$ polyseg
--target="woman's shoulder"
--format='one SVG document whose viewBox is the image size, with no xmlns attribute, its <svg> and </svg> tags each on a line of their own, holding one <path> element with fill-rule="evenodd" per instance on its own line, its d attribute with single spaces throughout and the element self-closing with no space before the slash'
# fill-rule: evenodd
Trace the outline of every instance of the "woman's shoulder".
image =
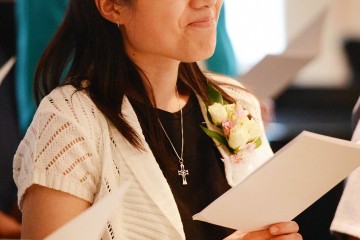
<svg viewBox="0 0 360 240">
<path fill-rule="evenodd" d="M 247 89 L 238 81 L 230 77 L 223 75 L 211 73 L 209 73 L 205 75 L 213 81 L 224 91 L 237 101 L 240 102 L 246 102 L 248 106 L 249 105 L 251 106 L 258 107 L 259 102 L 256 96 Z"/>
<path fill-rule="evenodd" d="M 63 85 L 65 86 L 60 86 L 54 89 L 47 95 L 41 100 L 39 107 L 40 109 L 45 105 L 51 105 L 56 109 L 57 109 L 61 112 L 75 107 L 75 103 L 81 102 L 86 103 L 91 105 L 91 101 L 85 91 L 77 90 L 74 86 L 70 85 Z"/>
<path fill-rule="evenodd" d="M 64 85 L 58 87 L 54 89 L 47 95 L 42 99 L 38 108 L 37 111 L 52 111 L 56 112 L 60 114 L 69 114 L 82 115 L 86 113 L 92 113 L 92 115 L 98 114 L 99 112 L 94 102 L 90 98 L 88 93 L 84 90 L 77 90 L 74 86 L 70 85 Z"/>
<path fill-rule="evenodd" d="M 71 85 L 65 85 L 56 88 L 43 98 L 37 110 L 33 121 L 42 121 L 46 118 L 50 119 L 54 118 L 58 119 L 62 119 L 64 121 L 72 123 L 80 128 L 86 128 L 90 131 L 95 131 L 95 129 L 100 127 L 101 122 L 105 120 L 104 116 L 91 99 L 86 91 L 77 89 Z M 51 121 L 55 123 L 62 121 Z"/>
<path fill-rule="evenodd" d="M 14 159 L 14 178 L 18 188 L 19 203 L 21 207 L 21 202 L 26 190 L 33 184 L 38 184 L 46 187 L 63 191 L 71 194 L 90 202 L 92 202 L 99 179 L 102 161 L 104 132 L 102 126 L 106 122 L 103 116 L 85 92 L 79 91 L 72 86 L 67 85 L 56 88 L 43 98 L 27 131 L 16 152 Z"/>
<path fill-rule="evenodd" d="M 206 77 L 207 77 L 212 80 L 216 83 L 221 86 L 227 87 L 231 87 L 244 89 L 244 86 L 238 81 L 228 76 L 215 73 L 206 73 Z"/>
</svg>

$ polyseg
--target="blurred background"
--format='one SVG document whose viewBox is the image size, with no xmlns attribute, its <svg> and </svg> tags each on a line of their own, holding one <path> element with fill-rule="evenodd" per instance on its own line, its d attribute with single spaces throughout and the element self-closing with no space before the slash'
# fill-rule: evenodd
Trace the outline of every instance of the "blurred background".
<svg viewBox="0 0 360 240">
<path fill-rule="evenodd" d="M 245 73 L 267 54 L 280 54 L 292 39 L 319 14 L 325 9 L 326 15 L 321 38 L 321 51 L 319 55 L 294 76 L 291 83 L 286 89 L 273 99 L 273 120 L 268 124 L 267 131 L 272 147 L 275 152 L 282 147 L 302 131 L 306 130 L 334 137 L 350 140 L 352 135 L 351 118 L 351 112 L 360 94 L 360 14 L 360 0 L 253 0 L 249 1 L 239 0 L 225 0 L 226 16 L 228 31 L 238 63 L 238 70 L 240 75 Z M 295 219 L 299 224 L 304 240 L 336 239 L 328 230 L 343 190 L 342 182 Z"/>
<path fill-rule="evenodd" d="M 262 99 L 269 104 L 272 117 L 267 126 L 267 132 L 274 153 L 302 131 L 306 130 L 339 138 L 350 140 L 352 131 L 351 126 L 351 112 L 360 94 L 360 13 L 360 0 L 224 0 L 225 4 L 222 14 L 222 31 L 226 32 L 222 44 L 228 46 L 224 51 L 219 38 L 219 47 L 213 58 L 203 63 L 203 67 L 211 71 L 215 71 L 235 77 L 240 77 L 252 68 L 267 54 L 280 54 L 297 34 L 325 9 L 327 13 L 321 37 L 321 53 L 299 72 L 293 76 L 289 85 L 279 94 L 272 99 Z M 12 179 L 12 159 L 18 144 L 31 120 L 35 107 L 32 95 L 32 79 L 37 60 L 59 24 L 66 8 L 67 0 L 0 0 L 0 172 L 0 238 L 19 238 L 19 230 L 21 219 L 16 202 L 16 189 Z M 343 189 L 343 183 L 341 183 L 295 219 L 300 224 L 301 232 L 305 240 L 319 240 L 336 239 L 328 230 Z M 16 64 L 11 67 L 11 57 L 16 57 Z M 218 69 L 226 64 L 230 65 L 223 72 Z M 230 50 L 229 54 L 223 53 Z"/>
</svg>

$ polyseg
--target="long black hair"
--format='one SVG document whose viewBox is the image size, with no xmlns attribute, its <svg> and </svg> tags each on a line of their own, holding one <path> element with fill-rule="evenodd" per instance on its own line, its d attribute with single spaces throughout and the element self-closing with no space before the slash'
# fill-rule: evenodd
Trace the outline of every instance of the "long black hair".
<svg viewBox="0 0 360 240">
<path fill-rule="evenodd" d="M 139 137 L 121 113 L 123 99 L 128 89 L 135 86 L 140 95 L 145 97 L 148 102 L 153 102 L 151 92 L 140 75 L 141 70 L 129 59 L 125 52 L 123 38 L 120 31 L 116 25 L 101 16 L 93 0 L 70 0 L 67 12 L 60 27 L 41 58 L 35 74 L 34 89 L 37 104 L 39 104 L 42 98 L 60 85 L 72 85 L 79 90 L 84 88 L 88 91 L 91 98 L 98 108 L 117 129 L 134 147 L 141 149 L 142 145 Z M 196 63 L 179 63 L 179 79 L 178 84 L 185 86 L 200 96 L 207 102 L 206 87 L 209 80 L 202 72 Z M 88 84 L 82 84 L 85 79 Z M 127 4 L 132 4 L 127 0 Z"/>
</svg>

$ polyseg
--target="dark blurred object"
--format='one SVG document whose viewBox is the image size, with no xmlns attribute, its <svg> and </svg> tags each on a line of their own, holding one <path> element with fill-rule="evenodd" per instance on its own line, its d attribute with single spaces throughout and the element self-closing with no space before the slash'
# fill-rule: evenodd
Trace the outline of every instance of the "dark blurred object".
<svg viewBox="0 0 360 240">
<path fill-rule="evenodd" d="M 353 38 L 351 39 L 347 39 L 344 43 L 344 49 L 351 71 L 351 84 L 355 85 L 360 86 L 360 38 Z"/>
<path fill-rule="evenodd" d="M 20 238 L 20 213 L 17 206 L 17 190 L 12 175 L 12 167 L 13 157 L 20 140 L 20 137 L 18 132 L 17 117 L 15 99 L 15 88 L 14 66 L 3 80 L 0 86 L 0 171 L 0 238 Z M 16 38 L 15 31 L 14 8 L 14 3 L 10 2 L 0 2 L 0 68 L 16 53 Z"/>
<path fill-rule="evenodd" d="M 351 87 L 335 88 L 305 88 L 293 87 L 288 89 L 274 100 L 275 110 L 275 116 L 274 123 L 270 124 L 269 133 L 270 140 L 275 152 L 302 131 L 306 130 L 326 135 L 343 139 L 350 140 L 352 135 L 351 120 L 352 110 L 360 94 L 360 85 L 352 85 Z"/>
<path fill-rule="evenodd" d="M 0 45 L 2 50 L 6 57 L 9 57 L 15 54 L 16 50 L 16 40 L 14 14 L 14 3 L 10 2 L 7 1 L 3 2 L 0 1 L 0 35 L 1 33 L 0 41 Z"/>
<path fill-rule="evenodd" d="M 20 139 L 18 132 L 17 120 L 16 115 L 14 87 L 14 70 L 13 68 L 5 78 L 0 86 L 0 158 L 0 210 L 8 212 L 16 200 L 16 193 L 17 195 L 16 187 L 13 181 L 12 172 L 12 167 L 13 157 L 19 143 Z M 3 61 L 2 63 L 0 59 L 0 65 L 2 65 Z M 1 56 L 1 50 L 0 53 Z"/>
</svg>

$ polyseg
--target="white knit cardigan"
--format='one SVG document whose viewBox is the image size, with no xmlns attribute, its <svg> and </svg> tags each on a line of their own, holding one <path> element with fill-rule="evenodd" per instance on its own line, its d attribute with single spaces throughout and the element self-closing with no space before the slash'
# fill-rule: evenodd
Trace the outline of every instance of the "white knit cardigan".
<svg viewBox="0 0 360 240">
<path fill-rule="evenodd" d="M 107 224 L 107 228 L 101 239 L 185 239 L 183 226 L 177 206 L 169 186 L 150 149 L 146 142 L 136 115 L 127 98 L 124 98 L 122 112 L 128 122 L 136 131 L 143 140 L 145 151 L 140 151 L 134 148 L 116 129 L 97 108 L 86 93 L 77 91 L 71 86 L 64 86 L 56 89 L 43 99 L 25 136 L 18 148 L 14 160 L 14 178 L 18 188 L 18 198 L 20 209 L 25 191 L 33 184 L 37 184 L 74 195 L 91 203 L 98 201 L 127 180 L 132 182 L 131 186 L 124 199 Z M 263 132 L 262 139 L 262 144 L 246 162 L 234 165 L 230 162 L 225 162 L 226 177 L 230 185 L 234 186 L 270 157 L 273 153 Z M 217 79 L 222 83 L 230 84 L 223 87 L 225 91 L 247 108 L 254 118 L 258 120 L 263 130 L 259 103 L 253 95 L 242 89 L 236 81 L 222 77 Z M 199 99 L 205 120 L 207 119 L 203 102 Z M 225 152 L 220 148 L 221 154 Z"/>
</svg>

